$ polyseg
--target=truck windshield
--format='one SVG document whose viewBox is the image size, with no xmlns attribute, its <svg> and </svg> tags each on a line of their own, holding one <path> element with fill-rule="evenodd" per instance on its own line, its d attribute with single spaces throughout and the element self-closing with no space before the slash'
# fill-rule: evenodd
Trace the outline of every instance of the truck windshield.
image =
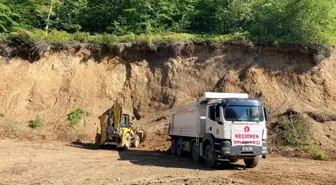
<svg viewBox="0 0 336 185">
<path fill-rule="evenodd" d="M 225 110 L 225 120 L 230 121 L 244 121 L 259 122 L 264 120 L 263 114 L 262 107 L 258 106 L 227 106 Z"/>
</svg>

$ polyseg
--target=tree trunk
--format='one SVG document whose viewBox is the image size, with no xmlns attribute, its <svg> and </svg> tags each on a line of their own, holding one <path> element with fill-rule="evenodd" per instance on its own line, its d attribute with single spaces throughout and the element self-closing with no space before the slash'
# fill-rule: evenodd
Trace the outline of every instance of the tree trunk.
<svg viewBox="0 0 336 185">
<path fill-rule="evenodd" d="M 48 34 L 49 26 L 50 17 L 52 13 L 53 5 L 53 0 L 51 0 L 50 3 L 50 7 L 46 22 L 46 27 L 45 28 L 46 34 Z"/>
</svg>

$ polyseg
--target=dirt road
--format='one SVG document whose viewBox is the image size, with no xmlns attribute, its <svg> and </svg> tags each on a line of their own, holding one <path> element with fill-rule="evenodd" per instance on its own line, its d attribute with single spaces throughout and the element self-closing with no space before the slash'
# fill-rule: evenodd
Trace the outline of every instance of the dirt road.
<svg viewBox="0 0 336 185">
<path fill-rule="evenodd" d="M 223 164 L 219 169 L 211 170 L 207 169 L 201 164 L 195 164 L 190 159 L 184 158 L 178 158 L 165 153 L 145 151 L 130 151 L 98 150 L 88 144 L 77 144 L 53 142 L 44 143 L 3 140 L 0 143 L 0 184 L 101 184 L 203 184 L 284 184 L 336 184 L 336 162 L 328 162 L 299 159 L 292 159 L 280 157 L 270 157 L 266 159 L 262 159 L 258 167 L 253 169 L 245 169 L 241 162 L 237 164 Z"/>
</svg>

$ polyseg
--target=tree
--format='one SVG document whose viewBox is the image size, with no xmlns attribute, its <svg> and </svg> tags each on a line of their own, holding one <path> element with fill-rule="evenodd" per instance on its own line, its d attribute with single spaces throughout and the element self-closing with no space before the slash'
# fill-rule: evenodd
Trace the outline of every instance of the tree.
<svg viewBox="0 0 336 185">
<path fill-rule="evenodd" d="M 71 33 L 80 31 L 82 27 L 81 24 L 82 14 L 86 7 L 87 9 L 87 0 L 62 0 L 55 8 L 55 16 L 54 25 L 57 29 L 64 30 Z"/>
<path fill-rule="evenodd" d="M 15 26 L 17 26 L 17 23 L 15 19 L 17 19 L 18 15 L 11 11 L 11 9 L 6 5 L 2 2 L 0 0 L 0 32 L 6 32 L 10 29 Z"/>
</svg>

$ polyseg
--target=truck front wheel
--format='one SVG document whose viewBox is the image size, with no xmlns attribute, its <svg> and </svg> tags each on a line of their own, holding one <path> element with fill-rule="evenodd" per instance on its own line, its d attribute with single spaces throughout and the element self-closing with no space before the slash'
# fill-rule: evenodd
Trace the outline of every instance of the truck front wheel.
<svg viewBox="0 0 336 185">
<path fill-rule="evenodd" d="M 210 168 L 211 168 L 215 167 L 215 163 L 214 152 L 211 146 L 212 145 L 207 145 L 205 149 L 205 165 Z"/>
<path fill-rule="evenodd" d="M 244 159 L 244 162 L 247 168 L 253 168 L 257 166 L 259 159 L 259 157 L 257 156 L 251 159 Z"/>
</svg>

